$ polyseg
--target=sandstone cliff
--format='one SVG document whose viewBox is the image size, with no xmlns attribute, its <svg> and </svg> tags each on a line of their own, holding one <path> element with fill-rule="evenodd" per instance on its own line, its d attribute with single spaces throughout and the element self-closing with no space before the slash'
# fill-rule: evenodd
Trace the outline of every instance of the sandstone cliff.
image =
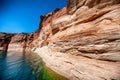
<svg viewBox="0 0 120 80">
<path fill-rule="evenodd" d="M 24 49 L 24 45 L 25 47 L 27 40 L 26 42 L 27 36 L 27 34 L 21 33 L 19 34 L 14 34 L 11 38 L 11 40 L 8 47 L 8 51 L 23 51 Z"/>
<path fill-rule="evenodd" d="M 48 67 L 49 67 L 60 74 L 67 77 L 68 79 L 75 80 L 120 80 L 120 0 L 68 0 L 68 2 L 67 6 L 62 9 L 57 9 L 54 11 L 40 17 L 41 19 L 39 30 L 33 33 L 29 34 L 16 34 L 13 36 L 9 38 L 0 39 L 2 41 L 3 41 L 0 45 L 1 47 L 6 42 L 3 42 L 7 39 L 11 39 L 7 41 L 10 42 L 8 50 L 14 50 L 14 48 L 18 48 L 22 50 L 23 50 L 23 48 L 29 49 L 39 54 L 43 59 Z"/>
<path fill-rule="evenodd" d="M 8 49 L 8 46 L 11 40 L 11 38 L 13 35 L 14 34 L 1 33 L 0 34 L 0 51 L 4 51 Z"/>
<path fill-rule="evenodd" d="M 80 55 L 98 59 L 109 60 L 120 61 L 119 58 L 120 57 L 112 59 L 114 58 L 109 57 L 110 55 L 115 56 L 120 56 L 119 53 L 120 41 L 119 43 L 120 35 L 120 3 L 119 5 L 120 1 L 118 0 L 69 0 L 67 6 L 60 10 L 59 9 L 55 10 L 55 12 L 48 13 L 47 15 L 41 17 L 42 20 L 40 25 L 41 27 L 38 39 L 37 39 L 35 44 L 37 47 L 41 47 L 47 45 L 52 49 L 57 51 L 74 54 L 75 55 Z M 37 46 L 36 44 L 37 42 Z"/>
<path fill-rule="evenodd" d="M 14 50 L 19 51 L 23 51 L 27 48 L 29 47 L 30 48 L 34 47 L 34 45 L 32 45 L 32 42 L 38 38 L 39 32 L 41 30 L 38 30 L 35 32 L 27 34 L 29 33 L 13 33 L 15 34 L 9 33 L 0 33 L 0 51 L 9 51 L 13 50 L 14 52 Z"/>
<path fill-rule="evenodd" d="M 34 47 L 33 49 L 37 48 L 36 49 L 35 52 L 39 53 L 39 55 L 43 57 L 43 59 L 49 67 L 61 74 L 65 76 L 66 75 L 69 79 L 76 80 L 120 80 L 120 28 L 120 0 L 69 0 L 67 6 L 62 9 L 59 10 L 59 9 L 54 12 L 48 13 L 47 15 L 41 16 L 42 21 L 41 22 L 41 27 L 38 39 L 35 40 L 36 43 L 33 43 Z"/>
</svg>

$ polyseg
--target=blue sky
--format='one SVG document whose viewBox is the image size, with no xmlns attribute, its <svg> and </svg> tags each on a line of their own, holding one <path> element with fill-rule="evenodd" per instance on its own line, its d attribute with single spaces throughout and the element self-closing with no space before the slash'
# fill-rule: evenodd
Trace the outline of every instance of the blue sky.
<svg viewBox="0 0 120 80">
<path fill-rule="evenodd" d="M 23 32 L 33 32 L 38 29 L 40 21 L 40 15 L 42 15 L 47 14 L 47 13 L 55 10 L 55 8 L 63 8 L 66 4 L 67 0 L 0 0 L 0 32 L 18 33 Z"/>
</svg>

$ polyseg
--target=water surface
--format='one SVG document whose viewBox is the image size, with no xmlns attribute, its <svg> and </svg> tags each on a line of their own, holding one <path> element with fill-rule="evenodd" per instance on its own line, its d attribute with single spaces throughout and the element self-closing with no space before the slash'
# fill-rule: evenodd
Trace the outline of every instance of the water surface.
<svg viewBox="0 0 120 80">
<path fill-rule="evenodd" d="M 12 52 L 9 53 L 5 52 L 1 52 L 3 53 L 0 53 L 0 80 L 67 80 L 67 79 L 59 75 L 50 69 L 45 66 L 42 60 L 37 54 L 29 52 L 29 53 Z"/>
</svg>

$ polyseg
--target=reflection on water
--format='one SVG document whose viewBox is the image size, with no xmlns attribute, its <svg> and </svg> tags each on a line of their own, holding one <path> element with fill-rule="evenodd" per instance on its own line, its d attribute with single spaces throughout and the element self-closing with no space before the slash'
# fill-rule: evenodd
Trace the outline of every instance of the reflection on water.
<svg viewBox="0 0 120 80">
<path fill-rule="evenodd" d="M 37 54 L 33 53 L 22 53 L 14 52 L 10 53 L 2 52 L 4 53 L 0 53 L 0 80 L 67 80 L 67 79 L 55 73 L 51 70 L 48 68 L 46 68 L 46 67 L 42 61 L 42 60 Z"/>
</svg>

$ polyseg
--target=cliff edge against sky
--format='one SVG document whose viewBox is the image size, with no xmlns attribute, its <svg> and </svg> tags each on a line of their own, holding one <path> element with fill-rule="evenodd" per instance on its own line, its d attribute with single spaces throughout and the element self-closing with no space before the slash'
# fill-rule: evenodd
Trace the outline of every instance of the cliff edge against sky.
<svg viewBox="0 0 120 80">
<path fill-rule="evenodd" d="M 32 50 L 32 51 L 37 53 L 41 56 L 48 67 L 49 67 L 58 73 L 72 80 L 120 80 L 120 0 L 68 0 L 68 2 L 67 6 L 62 9 L 57 9 L 53 12 L 51 12 L 45 15 L 41 16 L 41 21 L 39 30 L 33 33 L 29 34 L 16 34 L 11 36 L 14 36 L 10 38 L 10 44 L 8 46 L 8 50 L 14 50 L 15 46 L 17 46 L 22 49 L 26 47 L 26 50 Z M 4 38 L 4 40 L 5 40 L 9 38 Z M 3 40 L 0 36 L 1 40 Z M 5 43 L 4 41 L 2 42 Z"/>
</svg>

